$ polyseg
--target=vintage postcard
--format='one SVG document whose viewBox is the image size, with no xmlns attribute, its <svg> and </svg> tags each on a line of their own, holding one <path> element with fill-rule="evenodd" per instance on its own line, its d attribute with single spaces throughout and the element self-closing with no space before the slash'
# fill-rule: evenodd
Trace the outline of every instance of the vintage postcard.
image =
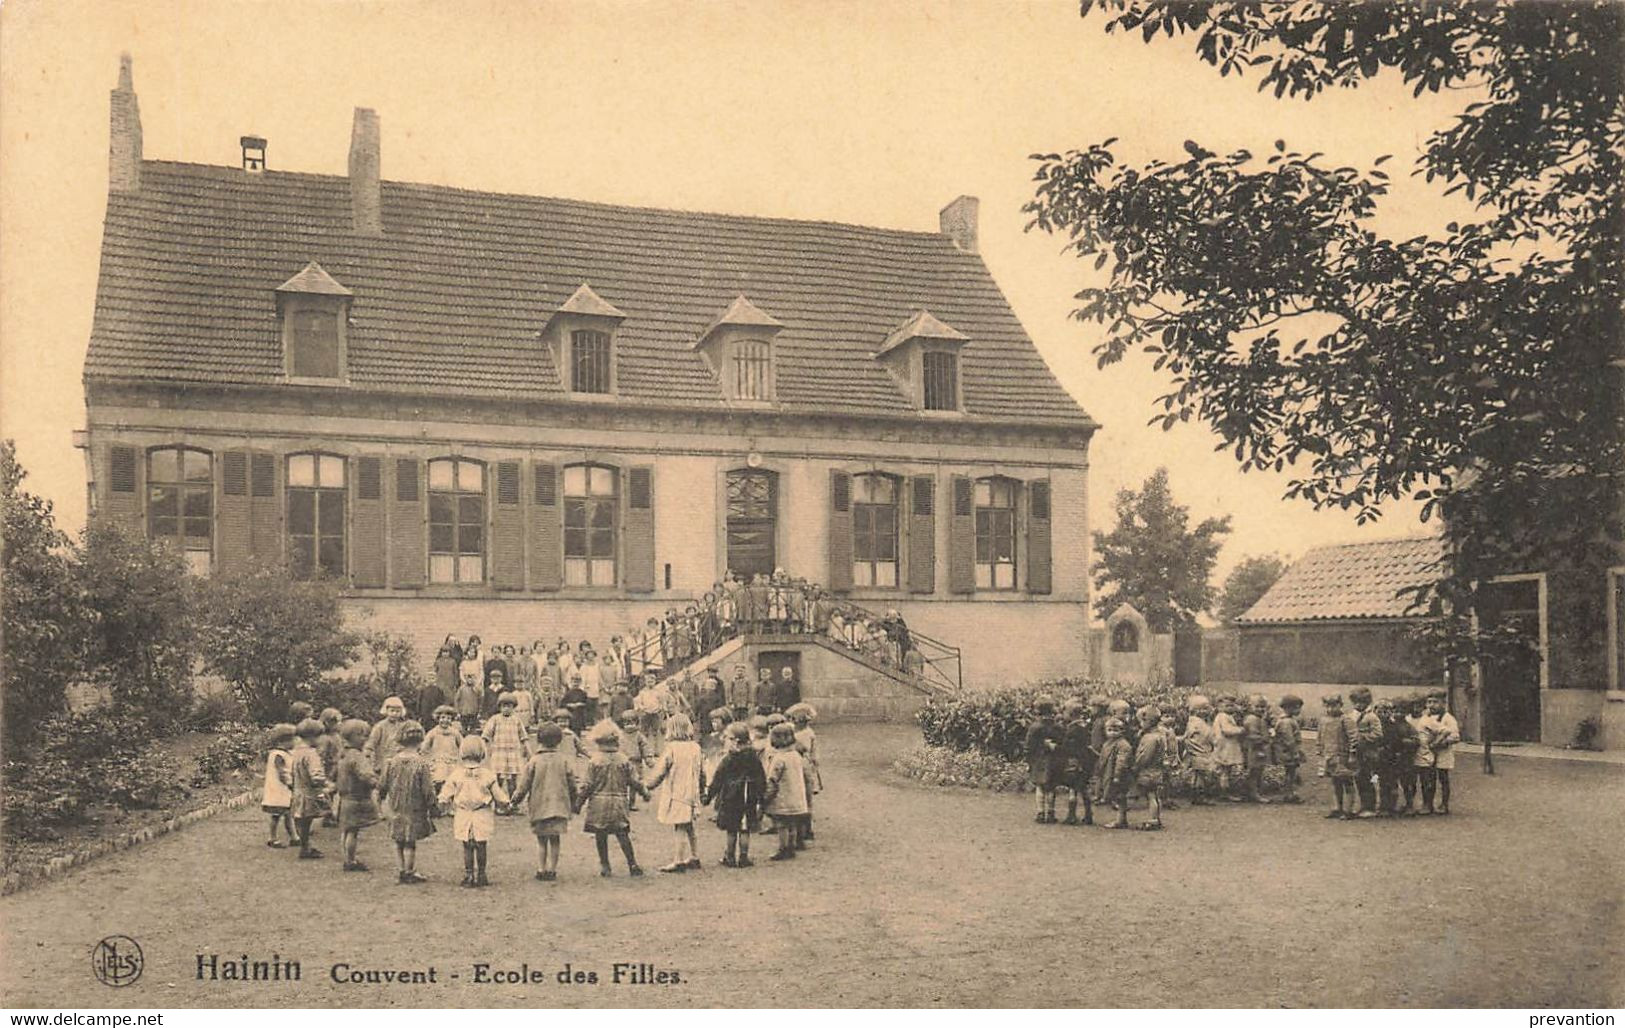
<svg viewBox="0 0 1625 1028">
<path fill-rule="evenodd" d="M 0 11 L 0 434 L 4 441 L 4 892 L 0 909 L 0 1002 L 10 1009 L 421 1008 L 1531 1008 L 1561 1024 L 1606 1024 L 1625 998 L 1620 817 L 1625 805 L 1625 338 L 1622 334 L 1625 7 L 1610 0 L 1255 4 L 1187 0 L 429 3 L 14 0 Z"/>
</svg>

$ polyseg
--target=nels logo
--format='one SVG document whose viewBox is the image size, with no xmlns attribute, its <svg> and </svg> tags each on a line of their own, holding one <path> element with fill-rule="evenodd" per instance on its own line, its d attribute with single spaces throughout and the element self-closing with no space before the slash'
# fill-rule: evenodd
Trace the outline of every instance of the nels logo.
<svg viewBox="0 0 1625 1028">
<path fill-rule="evenodd" d="M 91 957 L 92 970 L 98 980 L 111 987 L 129 986 L 139 979 L 143 971 L 144 961 L 142 950 L 133 938 L 122 935 L 111 935 L 99 941 L 94 948 Z"/>
</svg>

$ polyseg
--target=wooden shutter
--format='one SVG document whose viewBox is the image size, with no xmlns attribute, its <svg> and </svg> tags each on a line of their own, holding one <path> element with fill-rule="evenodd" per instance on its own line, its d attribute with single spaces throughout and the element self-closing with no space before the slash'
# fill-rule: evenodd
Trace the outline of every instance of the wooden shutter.
<svg viewBox="0 0 1625 1028">
<path fill-rule="evenodd" d="M 415 458 L 396 458 L 391 463 L 391 483 L 389 507 L 389 561 L 391 581 L 394 586 L 412 588 L 423 586 L 426 579 L 427 551 L 426 502 L 421 461 Z"/>
<path fill-rule="evenodd" d="M 227 450 L 221 454 L 221 481 L 217 506 L 216 529 L 216 550 L 221 570 L 229 572 L 246 566 L 252 556 L 252 501 L 250 495 L 250 453 L 245 450 Z"/>
<path fill-rule="evenodd" d="M 115 445 L 108 448 L 105 453 L 106 476 L 102 494 L 104 512 L 106 516 L 129 531 L 138 533 L 142 530 L 146 495 L 142 485 L 145 472 L 143 454 L 134 446 Z"/>
<path fill-rule="evenodd" d="M 1037 479 L 1028 484 L 1027 551 L 1027 591 L 1036 594 L 1050 594 L 1052 587 L 1051 481 L 1047 479 Z"/>
<path fill-rule="evenodd" d="M 529 546 L 528 585 L 533 590 L 552 591 L 560 589 L 563 583 L 563 565 L 562 516 L 559 498 L 558 467 L 553 463 L 537 461 L 531 463 L 532 499 L 529 509 Z"/>
<path fill-rule="evenodd" d="M 623 525 L 625 570 L 623 576 L 624 587 L 629 592 L 647 593 L 655 590 L 655 542 L 652 485 L 652 467 L 631 467 L 627 474 L 626 509 Z"/>
<path fill-rule="evenodd" d="M 283 550 L 282 527 L 283 522 L 281 476 L 278 472 L 279 456 L 269 452 L 253 451 L 248 454 L 249 490 L 250 553 L 258 560 L 274 562 L 281 560 Z"/>
<path fill-rule="evenodd" d="M 521 464 L 517 461 L 502 461 L 495 464 L 496 476 L 495 503 L 492 515 L 491 558 L 491 576 L 493 584 L 498 590 L 519 590 L 525 587 L 524 547 L 525 526 L 521 490 Z"/>
<path fill-rule="evenodd" d="M 829 587 L 832 592 L 843 593 L 850 592 L 853 586 L 854 538 L 851 497 L 851 475 L 841 471 L 832 471 L 828 550 L 829 568 Z"/>
<path fill-rule="evenodd" d="M 354 584 L 361 588 L 382 588 L 387 585 L 386 506 L 383 489 L 383 456 L 365 455 L 356 458 L 349 544 L 351 569 Z"/>
<path fill-rule="evenodd" d="M 952 506 L 949 522 L 949 549 L 948 560 L 949 590 L 956 594 L 972 594 L 975 589 L 974 481 L 970 477 L 954 476 L 952 480 Z"/>
<path fill-rule="evenodd" d="M 935 590 L 935 524 L 934 513 L 936 480 L 933 475 L 911 477 L 907 543 L 908 559 L 908 588 L 911 593 L 930 594 Z"/>
</svg>

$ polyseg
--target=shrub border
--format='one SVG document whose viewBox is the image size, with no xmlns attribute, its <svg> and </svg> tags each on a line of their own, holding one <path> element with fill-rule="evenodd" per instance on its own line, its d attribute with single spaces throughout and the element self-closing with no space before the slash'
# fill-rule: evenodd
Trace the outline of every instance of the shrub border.
<svg viewBox="0 0 1625 1028">
<path fill-rule="evenodd" d="M 39 870 L 29 873 L 16 872 L 7 875 L 0 889 L 0 896 L 8 896 L 61 877 L 70 871 L 108 854 L 134 848 L 221 813 L 246 807 L 254 802 L 259 793 L 258 789 L 250 789 L 243 792 L 169 818 L 141 829 L 98 842 L 83 850 L 67 855 L 51 858 Z"/>
</svg>

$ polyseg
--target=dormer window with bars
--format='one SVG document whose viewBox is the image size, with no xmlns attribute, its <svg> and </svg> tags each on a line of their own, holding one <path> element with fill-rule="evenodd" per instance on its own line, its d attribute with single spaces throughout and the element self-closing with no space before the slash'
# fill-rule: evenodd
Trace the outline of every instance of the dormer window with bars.
<svg viewBox="0 0 1625 1028">
<path fill-rule="evenodd" d="M 784 326 L 741 294 L 713 319 L 694 344 L 694 348 L 703 356 L 722 385 L 725 396 L 731 403 L 742 406 L 767 406 L 776 400 L 775 377 L 775 337 Z"/>
<path fill-rule="evenodd" d="M 963 401 L 960 353 L 968 337 L 921 309 L 887 336 L 875 355 L 884 365 L 915 408 L 924 412 L 957 413 L 963 411 Z"/>
<path fill-rule="evenodd" d="M 284 355 L 284 373 L 287 381 L 304 384 L 340 384 L 347 376 L 348 317 L 353 295 L 313 260 L 303 269 L 276 289 L 275 294 L 280 321 Z"/>
<path fill-rule="evenodd" d="M 584 283 L 552 314 L 542 334 L 560 376 L 561 384 L 572 397 L 583 399 L 603 399 L 613 396 L 617 389 L 616 349 L 615 336 L 625 315 Z"/>
</svg>

